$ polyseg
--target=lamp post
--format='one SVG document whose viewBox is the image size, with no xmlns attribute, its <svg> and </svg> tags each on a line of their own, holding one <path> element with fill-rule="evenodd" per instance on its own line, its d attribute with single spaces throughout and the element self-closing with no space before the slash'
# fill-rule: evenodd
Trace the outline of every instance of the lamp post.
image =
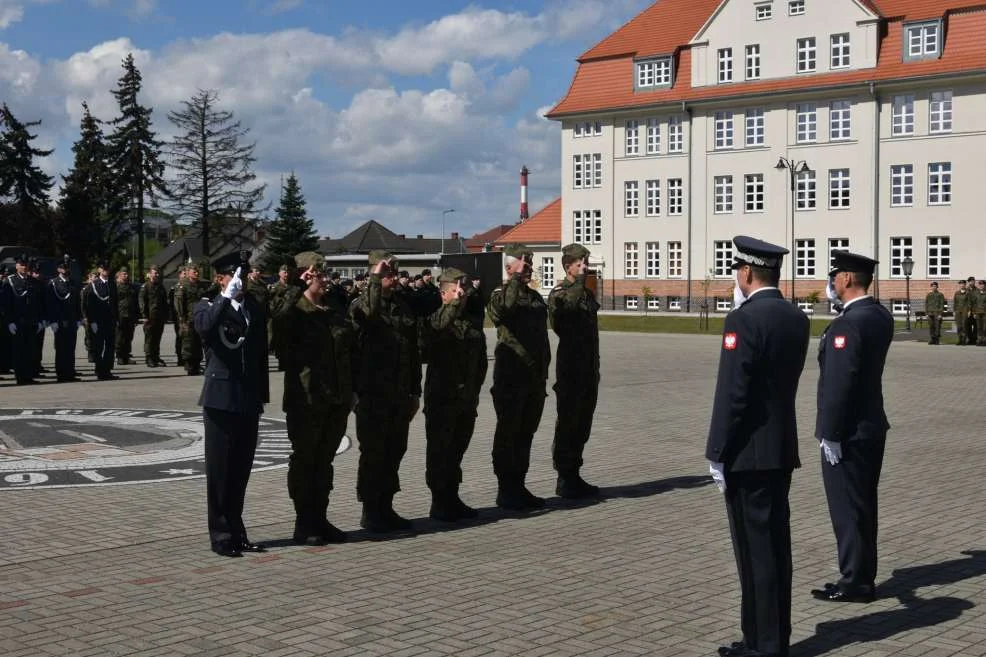
<svg viewBox="0 0 986 657">
<path fill-rule="evenodd" d="M 775 167 L 778 170 L 788 170 L 790 178 L 791 202 L 791 273 L 790 277 L 791 297 L 791 304 L 797 305 L 795 290 L 796 266 L 797 253 L 796 251 L 795 228 L 795 215 L 797 199 L 796 194 L 796 188 L 797 178 L 799 174 L 811 171 L 806 161 L 797 161 L 791 160 L 782 156 Z"/>
<path fill-rule="evenodd" d="M 909 332 L 911 329 L 910 315 L 911 307 L 911 300 L 909 284 L 910 279 L 913 272 L 914 262 L 910 256 L 906 256 L 901 263 L 902 268 L 906 281 L 906 294 L 907 300 L 906 311 L 905 330 Z"/>
<path fill-rule="evenodd" d="M 445 218 L 448 213 L 453 213 L 456 211 L 450 208 L 442 211 L 442 229 L 441 246 L 441 250 L 440 257 L 444 255 L 445 237 Z"/>
</svg>

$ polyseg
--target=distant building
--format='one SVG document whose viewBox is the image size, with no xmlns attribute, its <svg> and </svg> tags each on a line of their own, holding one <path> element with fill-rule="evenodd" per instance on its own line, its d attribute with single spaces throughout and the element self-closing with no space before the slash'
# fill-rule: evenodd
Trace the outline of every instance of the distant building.
<svg viewBox="0 0 986 657">
<path fill-rule="evenodd" d="M 562 198 L 550 202 L 546 207 L 501 235 L 494 243 L 494 250 L 502 250 L 507 243 L 522 243 L 534 252 L 533 273 L 532 282 L 541 293 L 546 296 L 565 273 L 561 270 Z"/>
<path fill-rule="evenodd" d="M 447 238 L 427 238 L 420 234 L 414 237 L 395 233 L 375 220 L 371 219 L 340 239 L 327 238 L 320 241 L 319 250 L 326 258 L 327 264 L 332 270 L 337 271 L 345 278 L 350 278 L 359 273 L 364 273 L 368 270 L 367 257 L 370 251 L 379 249 L 393 253 L 399 260 L 401 270 L 407 270 L 411 277 L 426 268 L 435 268 L 441 254 L 464 253 L 466 249 L 464 240 L 455 231 Z"/>
<path fill-rule="evenodd" d="M 465 248 L 468 253 L 480 253 L 492 249 L 494 243 L 505 233 L 513 229 L 517 224 L 501 224 L 483 232 L 475 234 L 471 237 L 464 240 Z"/>
<path fill-rule="evenodd" d="M 174 240 L 150 259 L 150 264 L 158 267 L 161 272 L 162 278 L 169 279 L 177 278 L 177 272 L 179 267 L 192 262 L 211 261 L 223 255 L 248 249 L 253 253 L 252 260 L 258 263 L 262 257 L 262 249 L 265 236 L 265 229 L 247 221 L 240 222 L 228 221 L 225 225 L 210 233 L 210 247 L 208 255 L 204 252 L 200 229 L 196 227 L 189 227 L 183 235 Z"/>
</svg>

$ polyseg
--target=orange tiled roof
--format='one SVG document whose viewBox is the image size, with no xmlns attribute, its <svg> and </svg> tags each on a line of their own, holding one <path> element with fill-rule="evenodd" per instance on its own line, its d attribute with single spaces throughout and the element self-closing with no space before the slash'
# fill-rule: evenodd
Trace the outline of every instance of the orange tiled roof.
<svg viewBox="0 0 986 657">
<path fill-rule="evenodd" d="M 907 62 L 902 61 L 903 21 L 894 19 L 888 22 L 886 36 L 881 40 L 877 67 L 843 72 L 830 72 L 724 85 L 691 87 L 691 50 L 682 47 L 676 67 L 676 80 L 671 88 L 645 92 L 634 92 L 634 63 L 632 55 L 581 61 L 566 97 L 548 113 L 548 117 L 558 117 L 567 114 L 647 106 L 788 91 L 817 89 L 903 78 L 915 78 L 940 74 L 986 71 L 986 49 L 981 45 L 982 35 L 986 33 L 986 11 L 965 11 L 950 14 L 943 52 L 941 58 Z M 920 20 L 934 17 L 955 9 L 979 5 L 971 0 L 873 0 L 884 15 L 901 17 L 905 20 Z M 680 0 L 660 0 L 637 19 L 660 7 L 674 5 Z M 692 0 L 694 5 L 713 4 L 705 0 Z M 589 53 L 606 44 L 607 39 Z M 633 25 L 633 20 L 620 31 Z"/>
<path fill-rule="evenodd" d="M 518 243 L 530 245 L 535 244 L 558 243 L 560 246 L 561 238 L 561 221 L 562 199 L 558 198 L 550 203 L 526 221 L 516 225 L 514 228 L 500 236 L 495 243 L 500 246 L 510 243 Z"/>
<path fill-rule="evenodd" d="M 672 53 L 689 42 L 723 0 L 660 0 L 579 57 L 579 61 L 622 55 L 646 56 Z"/>
</svg>

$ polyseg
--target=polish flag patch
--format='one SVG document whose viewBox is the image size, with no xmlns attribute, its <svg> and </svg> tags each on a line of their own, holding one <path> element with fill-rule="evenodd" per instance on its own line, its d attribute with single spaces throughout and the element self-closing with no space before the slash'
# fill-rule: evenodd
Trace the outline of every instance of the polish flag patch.
<svg viewBox="0 0 986 657">
<path fill-rule="evenodd" d="M 835 349 L 844 349 L 846 346 L 846 336 L 842 335 L 836 335 L 833 340 L 833 345 Z"/>
<path fill-rule="evenodd" d="M 731 351 L 736 349 L 737 343 L 737 337 L 736 333 L 731 332 L 725 334 L 723 340 L 723 348 Z"/>
</svg>

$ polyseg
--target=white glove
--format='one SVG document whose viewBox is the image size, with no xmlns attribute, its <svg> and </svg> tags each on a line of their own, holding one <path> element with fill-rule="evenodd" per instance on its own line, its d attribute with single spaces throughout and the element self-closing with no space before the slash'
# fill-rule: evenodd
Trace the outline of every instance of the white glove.
<svg viewBox="0 0 986 657">
<path fill-rule="evenodd" d="M 715 462 L 709 461 L 709 471 L 716 485 L 721 493 L 726 492 L 726 483 L 724 471 L 724 464 L 720 462 Z"/>
<path fill-rule="evenodd" d="M 90 325 L 91 330 L 93 334 L 97 334 L 98 332 L 98 324 L 95 322 L 91 322 Z"/>
<path fill-rule="evenodd" d="M 243 287 L 243 283 L 241 279 L 241 268 L 238 267 L 229 283 L 227 285 L 226 289 L 221 293 L 225 298 L 232 299 L 242 292 Z"/>
<path fill-rule="evenodd" d="M 37 325 L 37 332 L 40 333 L 45 329 L 45 322 L 41 321 L 39 321 Z"/>
<path fill-rule="evenodd" d="M 842 448 L 840 443 L 823 439 L 821 442 L 821 447 L 825 457 L 829 464 L 833 466 L 837 465 L 842 458 Z"/>
<path fill-rule="evenodd" d="M 49 325 L 53 333 L 54 334 L 58 334 L 57 333 L 59 326 L 58 322 L 51 322 Z"/>
<path fill-rule="evenodd" d="M 83 326 L 83 322 L 82 320 L 78 320 L 77 323 L 77 328 L 81 328 Z"/>
<path fill-rule="evenodd" d="M 8 324 L 8 330 L 11 335 L 16 335 L 17 331 L 17 328 L 15 323 L 12 323 Z"/>
</svg>

